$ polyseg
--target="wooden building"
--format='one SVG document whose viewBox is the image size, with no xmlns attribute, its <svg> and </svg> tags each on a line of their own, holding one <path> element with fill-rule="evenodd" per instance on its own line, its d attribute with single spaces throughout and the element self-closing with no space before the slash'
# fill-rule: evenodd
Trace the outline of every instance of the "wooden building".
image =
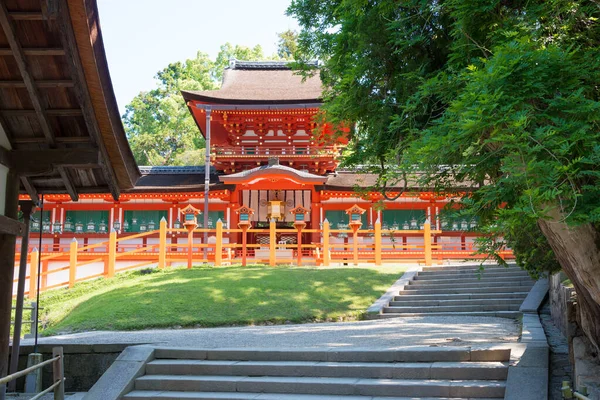
<svg viewBox="0 0 600 400">
<path fill-rule="evenodd" d="M 427 219 L 436 228 L 447 232 L 448 243 L 458 243 L 463 249 L 471 244 L 476 221 L 442 219 L 438 217 L 449 199 L 415 188 L 393 201 L 385 201 L 379 192 L 358 193 L 357 187 L 369 187 L 375 184 L 376 176 L 337 168 L 347 140 L 344 135 L 334 135 L 331 125 L 318 125 L 316 117 L 320 107 L 321 83 L 317 75 L 304 80 L 284 62 L 246 62 L 233 60 L 225 71 L 222 88 L 216 91 L 181 92 L 201 132 L 206 137 L 208 113 L 211 132 L 211 165 L 208 190 L 209 202 L 208 228 L 214 228 L 217 220 L 223 221 L 226 227 L 237 227 L 239 220 L 235 210 L 244 205 L 256 210 L 251 217 L 252 228 L 267 228 L 269 221 L 268 207 L 274 201 L 282 201 L 282 213 L 276 218 L 278 228 L 292 227 L 294 216 L 288 212 L 299 205 L 311 211 L 306 216 L 307 228 L 319 229 L 326 218 L 333 228 L 346 228 L 349 220 L 345 210 L 356 204 L 367 211 L 362 215 L 363 228 L 372 227 L 379 218 L 384 229 L 401 230 L 420 230 Z M 47 250 L 63 248 L 75 235 L 85 246 L 105 239 L 112 227 L 123 235 L 155 230 L 163 217 L 170 228 L 182 227 L 178 210 L 190 204 L 202 211 L 205 194 L 205 166 L 184 167 L 140 167 L 141 176 L 134 187 L 123 191 L 118 201 L 108 194 L 82 194 L 76 202 L 68 194 L 52 194 L 45 197 L 44 213 L 33 215 L 32 230 L 43 232 L 43 243 Z M 249 236 L 249 244 L 265 242 L 264 235 L 254 234 Z M 306 234 L 305 241 L 317 241 L 317 234 Z M 228 240 L 239 241 L 241 235 L 232 235 Z M 396 195 L 392 187 L 389 196 Z"/>
</svg>

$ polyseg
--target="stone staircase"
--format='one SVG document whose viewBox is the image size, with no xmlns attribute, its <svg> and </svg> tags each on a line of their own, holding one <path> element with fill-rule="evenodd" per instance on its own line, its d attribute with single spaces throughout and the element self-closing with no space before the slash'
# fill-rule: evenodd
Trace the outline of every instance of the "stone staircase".
<svg viewBox="0 0 600 400">
<path fill-rule="evenodd" d="M 367 399 L 406 400 L 410 398 L 429 399 L 495 399 L 504 397 L 510 349 L 478 349 L 467 347 L 409 347 L 392 349 L 296 349 L 290 350 L 246 349 L 233 350 L 221 349 L 206 350 L 196 349 L 158 348 L 154 352 L 154 358 L 145 365 L 145 375 L 135 378 L 134 389 L 122 398 L 130 400 L 155 399 L 232 399 L 311 400 L 316 399 L 363 400 Z"/>
<path fill-rule="evenodd" d="M 447 266 L 425 267 L 389 302 L 388 306 L 383 308 L 379 318 L 398 317 L 410 317 L 432 315 L 440 316 L 449 315 L 461 315 L 484 316 L 513 318 L 519 316 L 519 309 L 521 305 L 534 283 L 527 273 L 518 267 L 487 266 L 480 276 L 478 266 Z"/>
</svg>

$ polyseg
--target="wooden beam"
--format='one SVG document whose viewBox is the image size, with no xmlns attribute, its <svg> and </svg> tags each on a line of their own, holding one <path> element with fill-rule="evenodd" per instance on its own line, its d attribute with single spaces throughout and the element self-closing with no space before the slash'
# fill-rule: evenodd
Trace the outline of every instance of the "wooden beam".
<svg viewBox="0 0 600 400">
<path fill-rule="evenodd" d="M 14 20 L 25 21 L 39 21 L 46 20 L 41 12 L 32 12 L 26 11 L 28 12 L 18 11 L 9 11 L 9 13 L 10 17 Z"/>
<path fill-rule="evenodd" d="M 90 135 L 100 150 L 100 161 L 103 173 L 111 194 L 115 200 L 118 200 L 120 193 L 117 177 L 110 160 L 94 110 L 80 56 L 77 43 L 71 22 L 67 0 L 56 0 L 59 5 L 60 12 L 57 21 L 59 27 L 58 31 L 61 35 L 61 41 L 66 53 L 66 57 L 71 73 L 72 78 L 75 83 L 75 93 L 83 111 L 83 116 Z"/>
<path fill-rule="evenodd" d="M 7 234 L 17 236 L 22 236 L 25 231 L 25 226 L 23 223 L 0 214 L 0 234 Z"/>
<path fill-rule="evenodd" d="M 73 81 L 69 80 L 36 80 L 35 83 L 38 88 L 48 88 L 69 87 L 73 87 L 74 85 Z M 18 80 L 4 80 L 0 82 L 0 88 L 26 88 L 25 82 Z"/>
<path fill-rule="evenodd" d="M 56 137 L 56 142 L 60 144 L 75 144 L 73 143 L 82 144 L 80 143 L 87 144 L 91 144 L 91 139 L 85 135 L 84 137 Z M 45 138 L 37 137 L 28 137 L 26 138 L 16 138 L 10 141 L 13 145 L 28 144 L 33 144 L 46 143 Z"/>
<path fill-rule="evenodd" d="M 62 180 L 63 180 L 65 187 L 70 196 L 72 201 L 78 201 L 79 197 L 75 188 L 65 168 L 66 167 L 60 166 L 57 168 Z"/>
<path fill-rule="evenodd" d="M 32 202 L 37 206 L 40 204 L 38 193 L 36 189 L 31 181 L 28 177 L 23 176 L 19 179 L 21 179 L 21 183 L 22 183 Z"/>
<path fill-rule="evenodd" d="M 2 26 L 5 35 L 10 47 L 13 52 L 13 56 L 16 62 L 28 92 L 30 96 L 30 100 L 35 110 L 43 133 L 51 147 L 55 147 L 55 142 L 54 135 L 45 110 L 40 101 L 41 97 L 39 92 L 30 73 L 25 54 L 18 40 L 14 23 L 10 18 L 4 2 L 0 2 L 0 26 Z"/>
<path fill-rule="evenodd" d="M 82 109 L 49 109 L 45 111 L 48 116 L 82 116 Z M 24 116 L 37 115 L 36 110 L 24 109 L 3 109 L 5 110 L 0 110 L 0 114 L 10 117 L 15 116 Z"/>
<path fill-rule="evenodd" d="M 65 148 L 61 149 L 35 150 L 13 150 L 8 152 L 9 162 L 8 166 L 21 176 L 32 176 L 52 173 L 56 167 L 63 166 L 68 166 L 86 168 L 92 168 L 98 166 L 100 163 L 98 150 L 93 148 Z"/>
<path fill-rule="evenodd" d="M 22 52 L 25 56 L 65 56 L 65 50 L 61 48 L 21 48 Z M 14 51 L 10 48 L 0 48 L 0 56 L 14 56 Z"/>
</svg>

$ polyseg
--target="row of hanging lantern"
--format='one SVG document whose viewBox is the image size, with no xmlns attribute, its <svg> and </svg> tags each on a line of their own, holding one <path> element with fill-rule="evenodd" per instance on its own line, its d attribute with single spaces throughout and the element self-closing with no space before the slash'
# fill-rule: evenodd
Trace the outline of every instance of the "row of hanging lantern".
<svg viewBox="0 0 600 400">
<path fill-rule="evenodd" d="M 464 231 L 475 230 L 478 225 L 476 220 L 466 221 L 468 220 L 464 219 L 460 222 L 456 220 L 452 221 L 451 223 L 445 219 L 440 219 L 440 226 L 443 231 Z"/>
<path fill-rule="evenodd" d="M 382 230 L 390 230 L 394 231 L 402 229 L 403 230 L 415 230 L 424 229 L 424 222 L 419 223 L 416 219 L 417 218 L 413 218 L 409 221 L 405 220 L 401 227 L 399 223 L 398 224 L 395 220 L 391 226 L 386 221 L 382 225 Z"/>
</svg>

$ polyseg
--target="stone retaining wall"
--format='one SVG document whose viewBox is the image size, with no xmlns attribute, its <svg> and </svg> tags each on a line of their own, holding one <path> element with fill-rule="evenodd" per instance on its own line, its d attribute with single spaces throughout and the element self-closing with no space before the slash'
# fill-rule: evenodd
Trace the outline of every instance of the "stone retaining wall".
<svg viewBox="0 0 600 400">
<path fill-rule="evenodd" d="M 69 345 L 63 345 L 65 382 L 65 390 L 68 392 L 87 392 L 112 364 L 123 350 L 131 344 L 107 344 L 87 345 L 71 344 Z M 28 354 L 33 352 L 33 346 L 25 345 L 20 348 L 19 364 L 18 369 L 21 370 L 26 369 Z M 52 366 L 43 367 L 43 372 L 42 376 L 43 382 L 42 387 L 45 388 L 52 384 Z M 37 351 L 42 354 L 44 360 L 52 358 L 52 348 L 55 345 L 39 345 Z M 22 391 L 24 384 L 24 377 L 17 381 L 17 390 Z"/>
</svg>

